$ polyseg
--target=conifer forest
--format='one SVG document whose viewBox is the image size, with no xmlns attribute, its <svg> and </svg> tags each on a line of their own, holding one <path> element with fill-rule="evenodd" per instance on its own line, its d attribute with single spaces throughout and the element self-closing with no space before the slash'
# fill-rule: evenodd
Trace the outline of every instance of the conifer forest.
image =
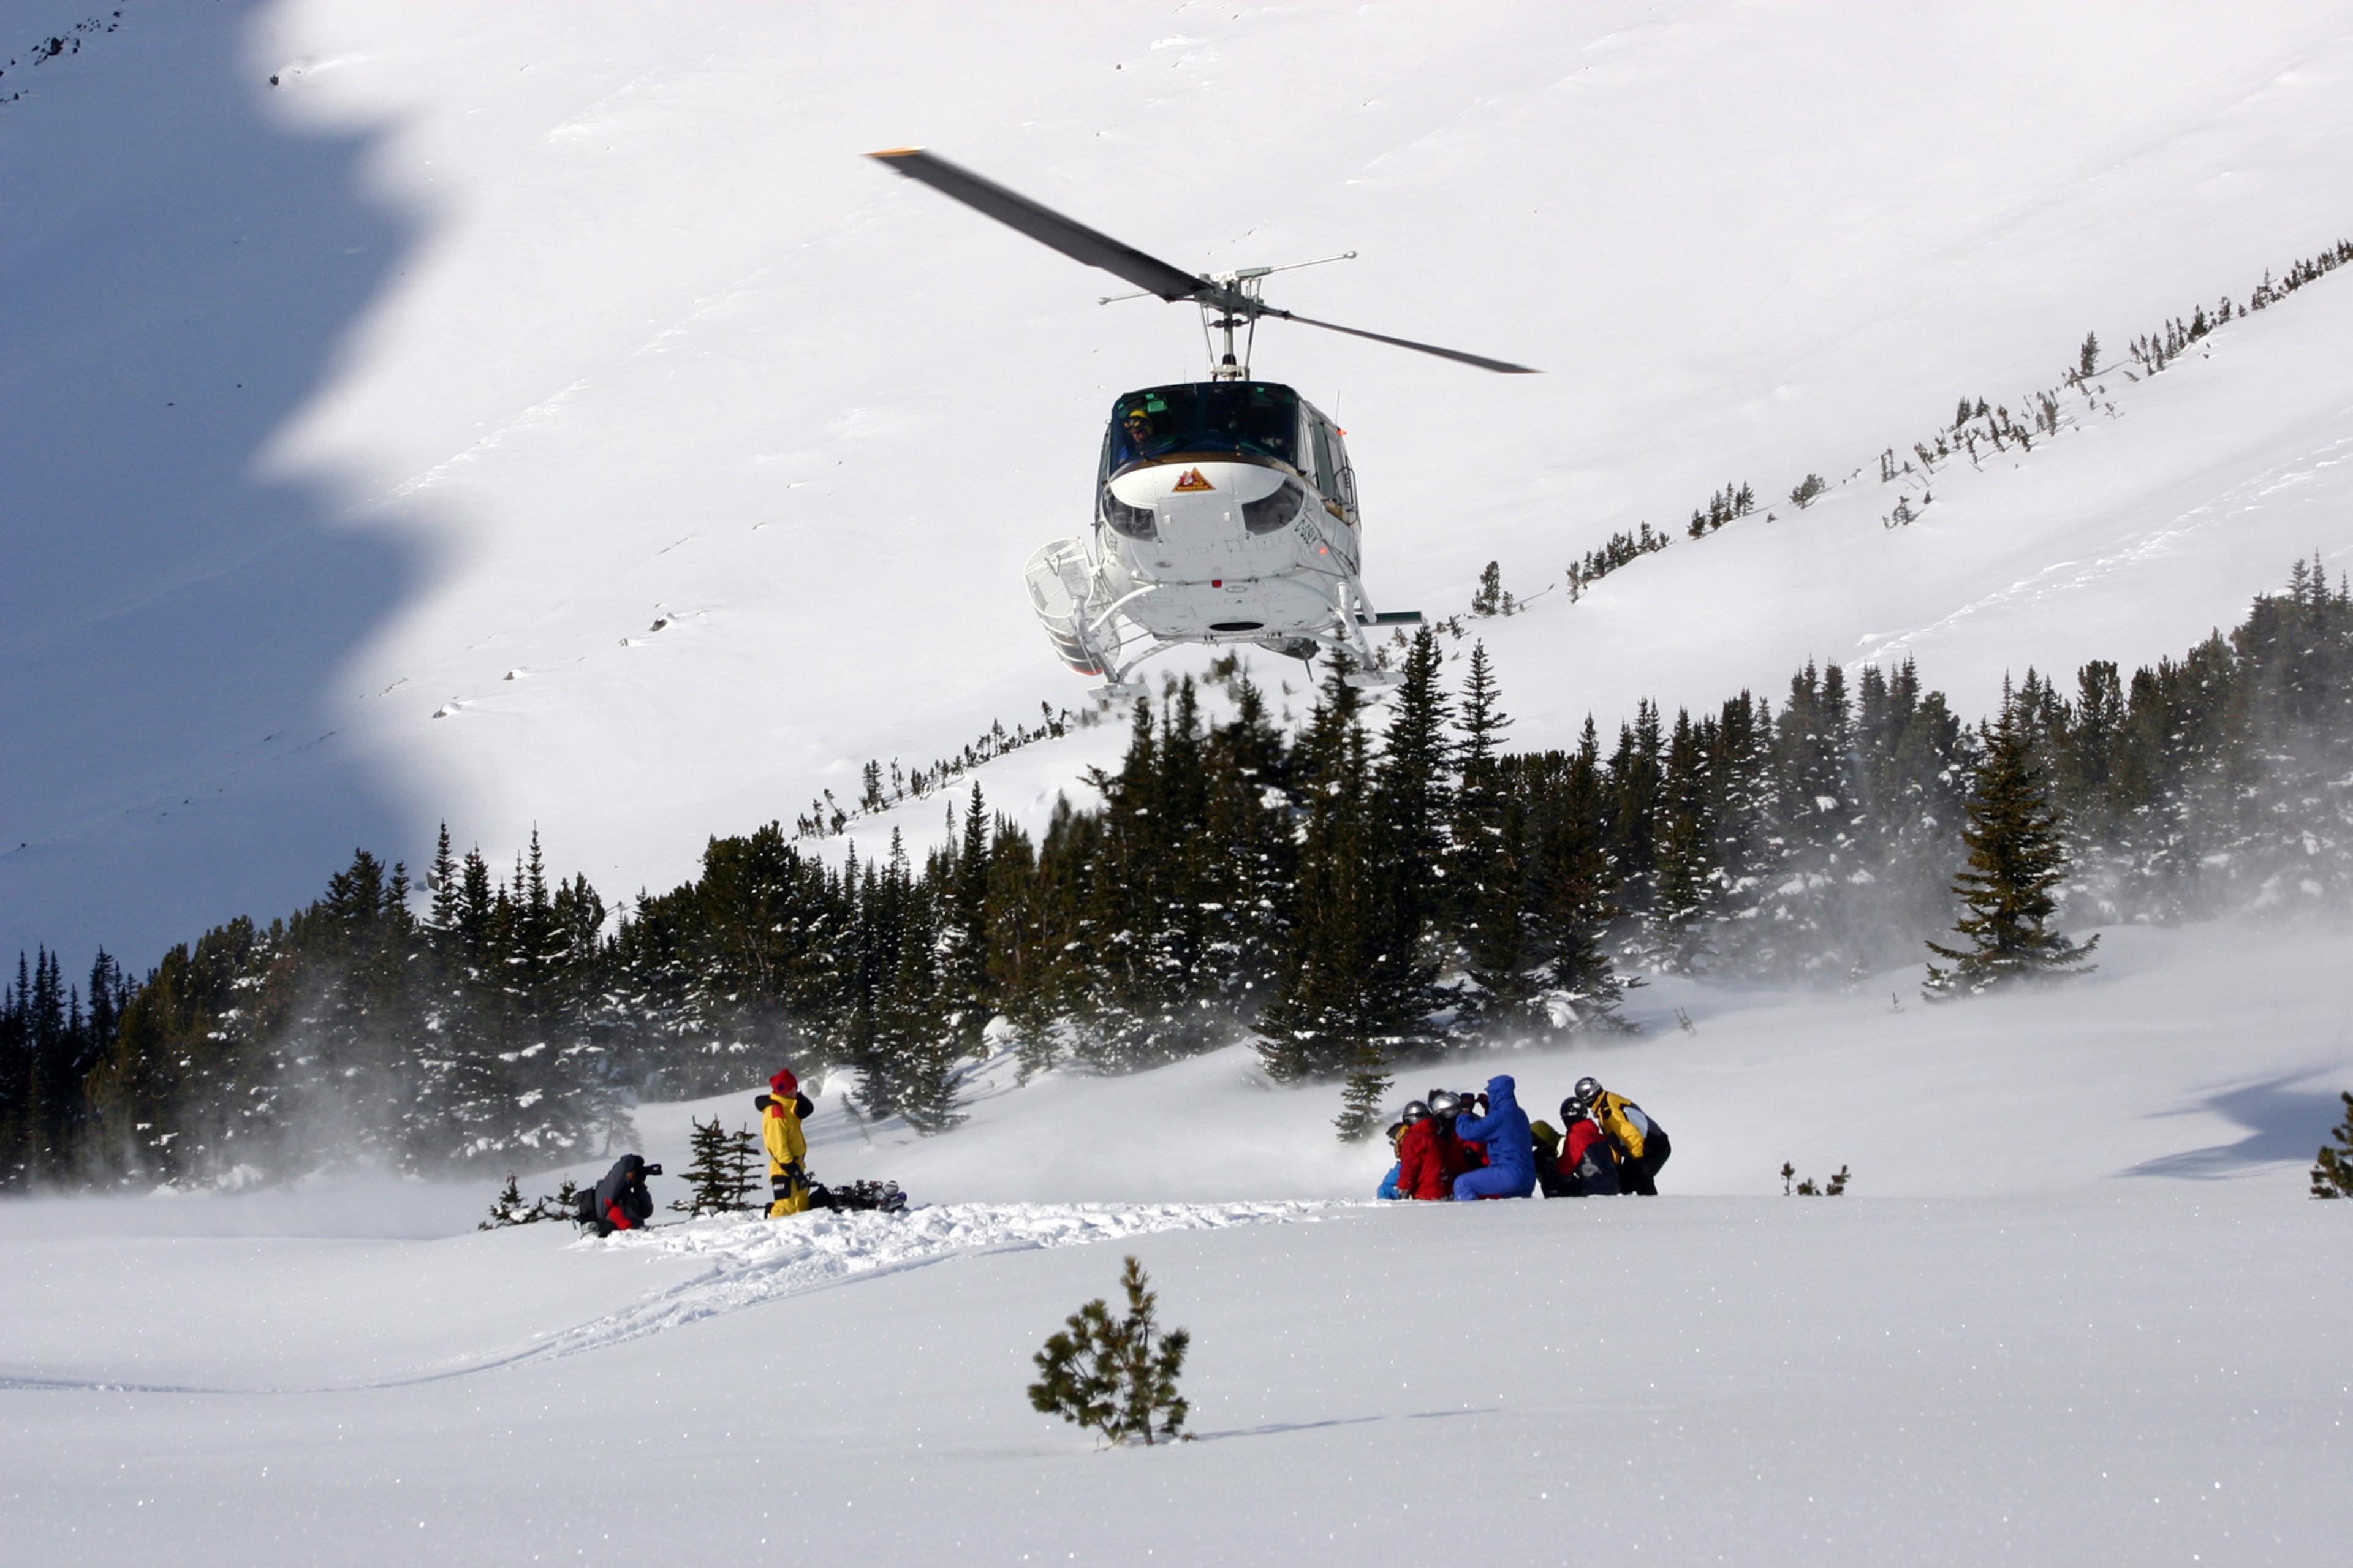
<svg viewBox="0 0 2353 1568">
<path fill-rule="evenodd" d="M 269 1176 L 363 1157 L 406 1169 L 583 1156 L 618 1134 L 633 1100 L 707 1095 L 792 1061 L 803 1073 L 858 1068 L 861 1112 L 938 1131 L 956 1122 L 960 1064 L 1010 1049 L 1024 1068 L 1125 1073 L 1251 1037 L 1271 1079 L 1333 1082 L 1343 1136 L 1367 1131 L 1394 1069 L 1465 1047 L 1619 1029 L 1621 992 L 1646 972 L 1843 984 L 1938 953 L 1947 994 L 2000 973 L 2079 967 L 2084 955 L 2054 937 L 2023 960 L 1967 946 L 1972 921 L 2064 924 L 2153 922 L 2339 904 L 2353 875 L 2353 598 L 2305 563 L 2237 625 L 2150 668 L 2090 662 L 2065 682 L 2028 670 L 1996 713 L 1965 721 L 1913 668 L 1808 666 L 1771 697 L 1741 691 L 1710 712 L 1659 712 L 1566 751 L 1515 752 L 1507 703 L 1478 644 L 1456 660 L 1429 627 L 1403 653 L 1402 684 L 1374 708 L 1335 670 L 1292 733 L 1245 670 L 1135 704 L 1124 762 L 1034 838 L 992 813 L 978 784 L 956 805 L 954 841 L 926 857 L 819 858 L 776 826 L 711 840 L 695 879 L 614 910 L 585 879 L 552 876 L 537 843 L 511 868 L 456 849 L 448 829 L 421 879 L 362 849 L 301 912 L 211 929 L 137 978 L 102 952 L 85 973 L 47 951 L 22 956 L 0 999 L 0 1173 L 14 1186 Z M 2005 917 L 1988 823 L 2041 824 Z"/>
</svg>

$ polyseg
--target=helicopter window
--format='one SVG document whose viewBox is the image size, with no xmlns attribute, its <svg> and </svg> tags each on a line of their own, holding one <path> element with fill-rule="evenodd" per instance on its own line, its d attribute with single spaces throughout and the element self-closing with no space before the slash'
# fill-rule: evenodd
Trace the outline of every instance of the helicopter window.
<svg viewBox="0 0 2353 1568">
<path fill-rule="evenodd" d="M 1326 426 L 1319 420 L 1311 420 L 1309 425 L 1315 460 L 1315 468 L 1319 488 L 1325 495 L 1336 498 L 1338 490 L 1337 467 L 1333 457 Z"/>
<path fill-rule="evenodd" d="M 1262 499 L 1245 502 L 1243 508 L 1245 528 L 1250 535 L 1264 535 L 1283 529 L 1297 516 L 1304 499 L 1304 491 L 1296 480 L 1285 479 L 1275 492 Z"/>
<path fill-rule="evenodd" d="M 1262 383 L 1212 383 L 1165 386 L 1125 395 L 1115 403 L 1107 457 L 1113 474 L 1133 464 L 1179 453 L 1221 450 L 1267 457 L 1296 466 L 1297 457 L 1298 399 L 1290 387 Z"/>
<path fill-rule="evenodd" d="M 1155 538 L 1156 513 L 1152 507 L 1134 507 L 1122 502 L 1105 484 L 1102 490 L 1103 517 L 1110 527 L 1121 534 L 1142 541 L 1150 541 Z"/>
</svg>

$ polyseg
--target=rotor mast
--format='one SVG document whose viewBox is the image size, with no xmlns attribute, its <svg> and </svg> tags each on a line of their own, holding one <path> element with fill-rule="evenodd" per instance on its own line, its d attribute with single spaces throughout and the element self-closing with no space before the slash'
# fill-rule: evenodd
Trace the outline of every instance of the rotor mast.
<svg viewBox="0 0 2353 1568">
<path fill-rule="evenodd" d="M 1211 287 L 1197 297 L 1202 314 L 1206 342 L 1213 331 L 1222 334 L 1222 354 L 1212 344 L 1210 351 L 1212 377 L 1220 381 L 1248 380 L 1257 319 L 1268 311 L 1261 300 L 1263 279 L 1271 273 L 1356 258 L 1357 252 L 1352 250 L 1336 255 L 1297 263 L 1242 268 L 1229 273 L 1207 275 L 1206 280 Z M 1235 338 L 1238 327 L 1244 331 L 1240 357 L 1237 360 Z"/>
</svg>

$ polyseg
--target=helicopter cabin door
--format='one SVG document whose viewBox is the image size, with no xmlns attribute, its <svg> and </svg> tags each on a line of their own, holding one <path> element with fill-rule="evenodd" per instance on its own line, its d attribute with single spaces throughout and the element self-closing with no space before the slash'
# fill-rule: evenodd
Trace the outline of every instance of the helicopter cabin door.
<svg viewBox="0 0 2353 1568">
<path fill-rule="evenodd" d="M 1312 455 L 1316 486 L 1330 510 L 1354 529 L 1362 527 L 1357 510 L 1355 478 L 1339 429 L 1326 416 L 1303 402 L 1302 410 L 1307 431 L 1307 446 Z"/>
</svg>

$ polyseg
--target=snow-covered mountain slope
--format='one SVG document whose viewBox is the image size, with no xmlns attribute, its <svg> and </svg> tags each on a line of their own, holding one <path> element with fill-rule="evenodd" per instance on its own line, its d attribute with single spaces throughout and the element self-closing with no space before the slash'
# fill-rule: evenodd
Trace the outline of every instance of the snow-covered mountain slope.
<svg viewBox="0 0 2353 1568">
<path fill-rule="evenodd" d="M 1219 1057 L 1123 1080 L 1052 1079 L 980 1099 L 969 1130 L 915 1143 L 886 1125 L 870 1151 L 824 1092 L 813 1162 L 823 1175 L 899 1174 L 927 1205 L 906 1214 L 681 1221 L 597 1244 L 550 1225 L 475 1235 L 445 1190 L 427 1184 L 158 1200 L 44 1198 L 0 1205 L 0 1266 L 16 1289 L 0 1378 L 13 1561 L 90 1563 L 679 1561 L 786 1553 L 856 1562 L 1412 1563 L 1454 1555 L 1819 1564 L 2327 1561 L 2345 1525 L 2348 1205 L 2306 1202 L 2303 1170 L 2353 1070 L 2337 1009 L 2310 984 L 2353 956 L 2346 935 L 2111 931 L 2098 974 L 2045 994 L 1894 1012 L 1881 999 L 1645 995 L 1646 1044 L 1452 1064 L 1450 1079 L 1507 1065 L 1539 1107 L 1588 1069 L 1634 1094 L 1675 1137 L 1661 1200 L 1388 1206 L 1332 1201 L 1370 1188 L 1382 1157 L 1330 1140 L 1331 1089 L 1274 1089 Z M 1031 1352 L 1133 1251 L 1152 1272 L 1165 1322 L 1191 1330 L 1192 1445 L 1109 1453 L 1026 1404 Z M 643 1148 L 677 1167 L 690 1116 L 746 1109 L 737 1098 L 642 1111 Z M 1835 1205 L 1778 1196 L 1782 1160 L 1818 1178 L 1848 1164 L 1854 1187 Z"/>
<path fill-rule="evenodd" d="M 1326 318 L 1509 355 L 1550 374 L 1506 379 L 1272 326 L 1257 356 L 1347 424 L 1368 502 L 1371 585 L 1383 605 L 1457 609 L 1488 559 L 1524 594 L 1637 519 L 1671 528 L 1727 479 L 1775 498 L 1810 469 L 1835 479 L 1930 433 L 1963 394 L 2002 401 L 2052 382 L 2087 329 L 2114 345 L 2343 236 L 2353 102 L 2353 13 L 2341 4 L 1905 7 L 1107 5 L 1018 16 L 973 7 L 746 6 L 669 15 L 624 5 L 123 6 L 120 27 L 33 65 L 30 47 L 83 17 L 79 4 L 21 0 L 5 13 L 0 263 L 12 319 L 0 342 L 0 503 L 10 562 L 0 584 L 0 944 L 110 942 L 135 963 L 206 922 L 306 898 L 355 842 L 416 861 L 440 817 L 500 857 L 539 826 L 554 858 L 619 895 L 682 876 L 706 835 L 792 816 L 871 757 L 923 763 L 1076 694 L 1030 622 L 1016 574 L 1035 543 L 1077 530 L 1107 398 L 1197 365 L 1193 322 L 1149 302 L 1094 309 L 1104 281 L 861 161 L 862 149 L 924 142 L 1161 256 L 1207 268 L 1362 250 L 1363 260 L 1285 279 L 1279 300 Z M 1941 477 L 1922 522 L 1883 540 L 1874 485 L 1642 562 L 1572 609 L 1548 598 L 1493 637 L 1528 744 L 1650 694 L 1692 702 L 1781 680 L 1793 662 L 1917 649 L 1930 680 L 1978 697 L 2003 664 L 2151 657 L 2205 631 L 2307 550 L 2348 553 L 2340 444 L 2353 430 L 2335 279 L 2242 325 L 2011 474 Z"/>
</svg>

